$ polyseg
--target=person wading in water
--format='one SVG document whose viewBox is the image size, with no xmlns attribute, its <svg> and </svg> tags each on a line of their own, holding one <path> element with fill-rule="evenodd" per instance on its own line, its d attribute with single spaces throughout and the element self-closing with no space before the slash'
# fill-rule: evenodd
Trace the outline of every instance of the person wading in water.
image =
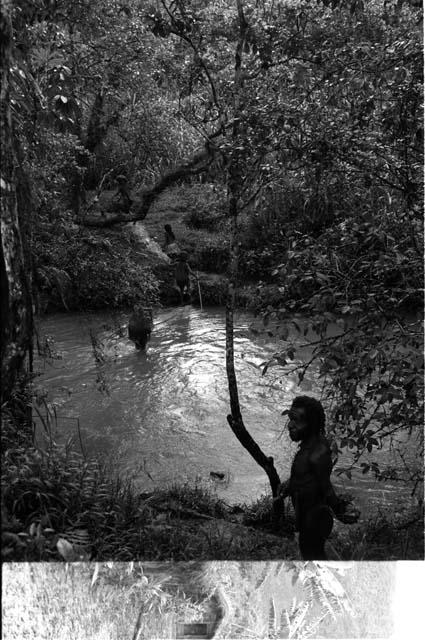
<svg viewBox="0 0 425 640">
<path fill-rule="evenodd" d="M 183 252 L 178 256 L 175 268 L 175 280 L 180 292 L 181 304 L 183 304 L 185 295 L 189 296 L 190 292 L 190 275 L 197 277 L 193 272 L 190 267 L 187 261 L 187 254 Z"/>
<path fill-rule="evenodd" d="M 280 485 L 278 499 L 290 497 L 295 511 L 295 526 L 299 534 L 299 547 L 303 560 L 326 560 L 325 543 L 333 528 L 334 516 L 347 525 L 356 522 L 359 517 L 359 511 L 353 507 L 349 508 L 349 502 L 337 496 L 330 480 L 332 469 L 332 461 L 329 443 L 325 436 L 325 414 L 321 403 L 316 399 L 306 396 L 295 397 L 289 412 L 288 430 L 291 440 L 301 443 L 293 461 L 289 480 Z"/>
</svg>

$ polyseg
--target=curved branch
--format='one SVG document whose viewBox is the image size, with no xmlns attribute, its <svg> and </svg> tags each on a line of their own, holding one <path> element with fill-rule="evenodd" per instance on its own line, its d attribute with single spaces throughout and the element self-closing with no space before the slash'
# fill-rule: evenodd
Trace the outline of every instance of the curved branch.
<svg viewBox="0 0 425 640">
<path fill-rule="evenodd" d="M 265 471 L 269 479 L 273 497 L 277 497 L 280 478 L 276 470 L 273 457 L 266 456 L 252 437 L 247 430 L 240 415 L 236 420 L 231 415 L 227 415 L 227 420 L 235 436 L 254 459 Z"/>
<path fill-rule="evenodd" d="M 211 136 L 204 149 L 193 156 L 189 161 L 170 171 L 164 174 L 155 185 L 150 188 L 143 191 L 138 202 L 131 213 L 120 213 L 109 215 L 108 217 L 88 216 L 79 221 L 81 225 L 91 227 L 110 227 L 120 223 L 126 223 L 139 221 L 144 219 L 148 213 L 150 208 L 159 195 L 169 187 L 179 181 L 206 171 L 211 163 L 216 152 L 216 148 L 210 144 Z"/>
</svg>

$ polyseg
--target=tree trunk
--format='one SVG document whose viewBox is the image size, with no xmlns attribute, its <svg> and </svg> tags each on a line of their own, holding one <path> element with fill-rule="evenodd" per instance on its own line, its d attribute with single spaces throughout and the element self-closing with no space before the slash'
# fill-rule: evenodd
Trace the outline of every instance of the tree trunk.
<svg viewBox="0 0 425 640">
<path fill-rule="evenodd" d="M 269 479 L 273 497 L 277 496 L 277 491 L 281 480 L 274 466 L 273 458 L 265 455 L 249 433 L 244 425 L 239 402 L 236 374 L 234 364 L 234 321 L 235 293 L 237 285 L 238 259 L 238 219 L 239 196 L 242 179 L 238 149 L 241 145 L 240 115 L 242 110 L 241 99 L 241 93 L 243 84 L 242 69 L 242 55 L 247 25 L 243 13 L 242 0 L 237 0 L 240 32 L 235 57 L 234 94 L 234 105 L 232 139 L 232 154 L 229 161 L 228 170 L 228 214 L 231 221 L 231 237 L 230 260 L 228 274 L 228 290 L 226 306 L 226 368 L 230 399 L 231 414 L 227 418 L 232 431 L 244 447 L 265 471 Z M 277 512 L 277 502 L 275 502 L 275 516 L 282 515 Z"/>
<path fill-rule="evenodd" d="M 26 356 L 31 351 L 32 339 L 32 302 L 27 267 L 22 239 L 16 191 L 18 160 L 16 156 L 10 105 L 10 69 L 13 65 L 11 12 L 12 4 L 11 0 L 6 0 L 1 4 L 0 23 L 0 34 L 2 45 L 1 96 L 1 136 L 2 160 L 1 191 L 1 234 L 0 279 L 1 306 L 0 319 L 1 354 L 1 397 L 3 402 L 9 398 L 18 377 L 22 371 Z"/>
<path fill-rule="evenodd" d="M 93 163 L 87 163 L 87 157 L 85 157 L 86 165 L 86 171 L 84 175 L 84 189 L 89 191 L 95 189 L 99 183 L 100 177 L 104 171 L 102 165 L 101 156 L 102 144 L 107 135 L 109 128 L 119 120 L 119 114 L 117 110 L 107 118 L 105 111 L 105 89 L 102 87 L 97 93 L 92 107 L 87 129 L 86 138 L 84 144 L 85 149 L 94 156 Z"/>
<path fill-rule="evenodd" d="M 82 115 L 79 109 L 75 116 L 75 123 L 72 131 L 78 138 L 80 142 L 80 147 L 76 152 L 75 160 L 76 164 L 71 182 L 71 200 L 70 204 L 77 217 L 86 203 L 86 191 L 95 189 L 98 185 L 102 169 L 99 165 L 98 159 L 98 152 L 110 126 L 118 121 L 119 116 L 118 112 L 113 113 L 108 119 L 105 118 L 104 107 L 104 89 L 102 88 L 97 92 L 92 106 L 85 137 L 82 133 L 81 121 Z"/>
</svg>

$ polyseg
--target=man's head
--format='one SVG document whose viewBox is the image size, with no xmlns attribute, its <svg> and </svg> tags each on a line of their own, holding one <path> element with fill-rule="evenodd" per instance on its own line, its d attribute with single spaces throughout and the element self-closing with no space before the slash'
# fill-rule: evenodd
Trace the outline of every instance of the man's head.
<svg viewBox="0 0 425 640">
<path fill-rule="evenodd" d="M 171 234 L 172 230 L 171 225 L 169 224 L 165 224 L 164 227 L 165 231 L 170 232 Z"/>
<path fill-rule="evenodd" d="M 146 304 L 142 303 L 139 302 L 134 305 L 134 313 L 140 316 L 141 317 L 148 317 L 153 318 L 153 308 L 151 307 L 146 306 Z"/>
<path fill-rule="evenodd" d="M 314 398 L 306 396 L 299 396 L 295 398 L 289 411 L 289 420 L 288 427 L 290 438 L 297 442 L 305 439 L 311 436 L 323 434 L 325 430 L 325 414 L 322 406 L 320 402 Z"/>
</svg>

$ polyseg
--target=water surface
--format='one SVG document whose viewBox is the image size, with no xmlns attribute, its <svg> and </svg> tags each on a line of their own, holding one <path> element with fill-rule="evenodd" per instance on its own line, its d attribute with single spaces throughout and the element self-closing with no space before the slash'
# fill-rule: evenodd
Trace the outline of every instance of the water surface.
<svg viewBox="0 0 425 640">
<path fill-rule="evenodd" d="M 85 453 L 100 454 L 113 460 L 120 472 L 132 478 L 145 491 L 174 481 L 199 480 L 212 484 L 227 502 L 250 501 L 269 489 L 266 475 L 239 443 L 228 426 L 229 400 L 225 367 L 224 309 L 201 310 L 188 306 L 157 311 L 154 328 L 146 353 L 137 350 L 127 336 L 128 314 L 54 314 L 40 321 L 39 331 L 41 342 L 49 335 L 53 349 L 61 359 L 39 360 L 37 366 L 41 372 L 36 384 L 48 391 L 48 398 L 56 406 L 56 439 L 63 440 L 72 436 L 78 446 L 78 424 Z M 289 375 L 280 367 L 273 368 L 263 377 L 261 365 L 282 345 L 272 339 L 255 335 L 249 330 L 254 316 L 241 312 L 235 316 L 235 360 L 242 413 L 247 428 L 265 453 L 273 456 L 281 479 L 287 478 L 297 445 L 289 440 L 281 412 L 290 405 L 296 394 L 305 393 L 320 396 L 321 388 L 316 369 L 310 368 L 300 388 L 295 373 Z M 355 470 L 351 481 L 335 477 L 336 486 L 352 491 L 365 514 L 377 505 L 400 504 L 409 500 L 409 490 L 394 482 L 379 483 Z M 381 451 L 373 454 L 381 461 L 390 461 L 392 454 Z M 210 472 L 224 474 L 224 480 L 211 479 Z"/>
</svg>

